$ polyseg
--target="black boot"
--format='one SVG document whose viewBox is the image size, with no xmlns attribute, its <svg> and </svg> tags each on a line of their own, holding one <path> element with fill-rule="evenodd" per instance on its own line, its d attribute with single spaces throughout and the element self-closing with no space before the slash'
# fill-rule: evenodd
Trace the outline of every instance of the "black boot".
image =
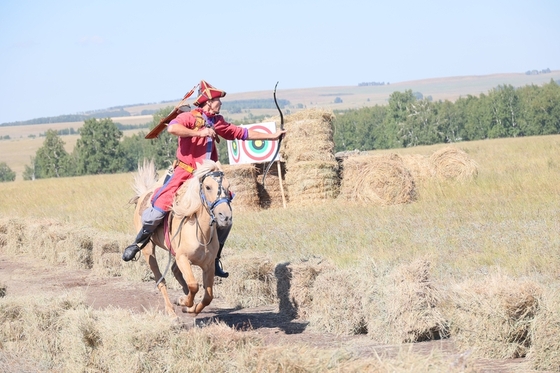
<svg viewBox="0 0 560 373">
<path fill-rule="evenodd" d="M 147 244 L 152 233 L 153 232 L 142 228 L 138 234 L 136 238 L 134 243 L 126 248 L 123 253 L 122 258 L 123 261 L 129 261 L 134 259 L 139 251 Z"/>
<path fill-rule="evenodd" d="M 219 277 L 226 278 L 229 276 L 229 272 L 224 272 L 221 264 L 220 257 L 224 244 L 220 244 L 220 245 L 215 261 L 215 276 Z"/>
</svg>

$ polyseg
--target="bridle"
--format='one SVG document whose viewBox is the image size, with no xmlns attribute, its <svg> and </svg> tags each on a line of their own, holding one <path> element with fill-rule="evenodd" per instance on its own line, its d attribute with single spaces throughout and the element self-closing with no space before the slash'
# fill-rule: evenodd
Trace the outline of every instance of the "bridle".
<svg viewBox="0 0 560 373">
<path fill-rule="evenodd" d="M 211 218 L 210 223 L 211 227 L 216 222 L 216 218 L 214 212 L 215 208 L 222 203 L 227 203 L 227 204 L 231 212 L 231 204 L 232 196 L 229 190 L 223 187 L 223 183 L 224 173 L 221 171 L 211 171 L 202 176 L 199 181 L 200 185 L 200 195 L 201 201 L 203 205 L 206 209 Z M 207 200 L 207 199 L 204 193 L 204 181 L 207 177 L 211 177 L 218 185 L 217 195 L 215 200 L 211 202 Z"/>
</svg>

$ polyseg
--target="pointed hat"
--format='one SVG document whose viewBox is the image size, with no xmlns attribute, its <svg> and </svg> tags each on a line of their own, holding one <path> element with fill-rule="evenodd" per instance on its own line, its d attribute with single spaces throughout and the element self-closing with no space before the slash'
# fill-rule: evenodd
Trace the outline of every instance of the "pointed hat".
<svg viewBox="0 0 560 373">
<path fill-rule="evenodd" d="M 211 99 L 220 98 L 225 96 L 226 92 L 218 89 L 214 87 L 205 81 L 201 80 L 199 89 L 198 93 L 199 95 L 193 104 L 196 106 L 203 106 L 205 102 Z"/>
</svg>

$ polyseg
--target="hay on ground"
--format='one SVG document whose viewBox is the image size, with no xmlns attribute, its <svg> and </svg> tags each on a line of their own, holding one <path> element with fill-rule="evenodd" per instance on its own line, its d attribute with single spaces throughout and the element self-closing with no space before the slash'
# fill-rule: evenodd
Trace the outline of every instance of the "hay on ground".
<svg viewBox="0 0 560 373">
<path fill-rule="evenodd" d="M 276 295 L 276 279 L 274 273 L 274 264 L 269 260 L 265 258 L 251 255 L 247 256 L 238 255 L 225 258 L 226 270 L 229 268 L 235 269 L 231 271 L 227 281 L 219 282 L 215 289 L 215 293 L 226 301 L 230 305 L 234 307 L 254 307 L 275 304 L 277 300 Z"/>
<path fill-rule="evenodd" d="M 366 297 L 365 287 L 366 281 L 360 280 L 360 276 L 355 269 L 353 270 L 346 270 L 326 271 L 318 275 L 312 288 L 313 296 L 312 301 L 310 305 L 307 318 L 310 323 L 310 327 L 320 331 L 340 335 L 348 335 L 367 334 L 368 332 L 366 319 L 363 307 Z"/>
<path fill-rule="evenodd" d="M 527 357 L 532 368 L 541 371 L 558 371 L 560 367 L 560 290 L 556 287 L 546 291 L 543 295 L 540 305 L 540 309 L 535 318 L 532 326 L 531 335 L 532 337 L 530 350 Z"/>
<path fill-rule="evenodd" d="M 293 263 L 280 263 L 275 266 L 275 274 L 277 281 L 277 293 L 279 304 L 279 312 L 294 318 L 300 318 L 307 321 L 309 314 L 309 309 L 313 300 L 313 285 L 318 275 L 324 271 L 332 269 L 332 265 L 320 258 L 313 258 Z"/>
<path fill-rule="evenodd" d="M 466 152 L 455 147 L 449 146 L 438 150 L 433 153 L 430 158 L 434 171 L 436 177 L 441 180 L 449 180 L 466 181 L 475 178 L 478 174 L 478 165 L 474 160 L 470 158 Z"/>
<path fill-rule="evenodd" d="M 432 280 L 430 273 L 430 262 L 419 258 L 411 263 L 398 266 L 387 276 L 380 278 L 379 291 L 381 295 L 380 301 L 368 303 L 366 312 L 367 316 L 368 334 L 374 339 L 387 343 L 411 343 L 444 338 L 449 335 L 448 324 L 444 317 L 440 307 L 441 293 Z"/>
<path fill-rule="evenodd" d="M 333 125 L 334 113 L 319 109 L 311 109 L 298 112 L 286 117 L 286 127 L 288 134 L 284 140 L 282 150 L 282 156 L 286 163 L 286 188 L 290 203 L 300 204 L 305 203 L 312 203 L 323 200 L 333 199 L 338 196 L 340 182 L 338 172 L 338 164 L 334 156 Z"/>
<path fill-rule="evenodd" d="M 539 309 L 542 290 L 536 283 L 526 280 L 518 280 L 499 274 L 495 274 L 482 279 L 468 280 L 453 287 L 450 296 L 450 306 L 448 318 L 451 322 L 451 333 L 459 348 L 468 349 L 475 349 L 474 355 L 479 357 L 503 359 L 525 357 L 532 343 L 531 326 Z"/>
<path fill-rule="evenodd" d="M 416 186 L 413 178 L 410 172 L 405 166 L 400 156 L 396 154 L 391 154 L 387 155 L 367 155 L 363 156 L 349 157 L 343 161 L 342 168 L 342 177 L 340 194 L 339 198 L 352 201 L 357 201 L 382 205 L 389 205 L 407 203 L 413 202 L 416 198 Z"/>
</svg>

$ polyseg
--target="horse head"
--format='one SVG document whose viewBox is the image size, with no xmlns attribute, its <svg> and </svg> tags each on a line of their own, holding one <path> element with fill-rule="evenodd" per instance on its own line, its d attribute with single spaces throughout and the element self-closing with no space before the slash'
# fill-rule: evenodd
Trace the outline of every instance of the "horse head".
<svg viewBox="0 0 560 373">
<path fill-rule="evenodd" d="M 223 171 L 216 166 L 215 168 L 204 173 L 199 178 L 200 189 L 199 192 L 202 204 L 206 209 L 211 218 L 210 224 L 216 223 L 219 227 L 224 228 L 230 226 L 232 223 L 232 211 L 231 206 L 232 194 L 230 191 L 230 185 Z"/>
<path fill-rule="evenodd" d="M 218 163 L 210 160 L 206 160 L 201 164 L 197 164 L 197 167 L 193 174 L 193 178 L 187 181 L 179 191 L 178 196 L 173 205 L 173 211 L 177 217 L 192 216 L 205 210 L 210 217 L 210 224 L 216 223 L 219 227 L 229 227 L 232 223 L 232 214 L 231 205 L 232 195 L 230 191 L 230 185 Z"/>
</svg>

